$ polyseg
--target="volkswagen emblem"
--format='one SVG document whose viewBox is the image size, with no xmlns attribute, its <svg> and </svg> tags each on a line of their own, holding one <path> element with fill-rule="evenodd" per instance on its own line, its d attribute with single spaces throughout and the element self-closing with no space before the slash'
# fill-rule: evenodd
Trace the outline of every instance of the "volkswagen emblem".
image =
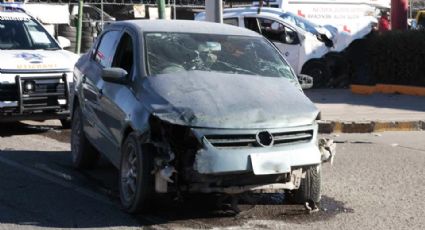
<svg viewBox="0 0 425 230">
<path fill-rule="evenodd" d="M 263 147 L 269 147 L 273 145 L 274 141 L 274 139 L 271 133 L 267 131 L 261 131 L 256 134 L 256 140 L 259 145 Z"/>
</svg>

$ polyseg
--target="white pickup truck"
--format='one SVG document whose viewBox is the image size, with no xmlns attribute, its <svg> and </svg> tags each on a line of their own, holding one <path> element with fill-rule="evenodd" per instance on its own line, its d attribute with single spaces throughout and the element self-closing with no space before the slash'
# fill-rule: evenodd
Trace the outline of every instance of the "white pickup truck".
<svg viewBox="0 0 425 230">
<path fill-rule="evenodd" d="M 76 54 L 63 50 L 63 47 L 70 44 L 69 40 L 62 38 L 62 45 L 48 33 L 46 29 L 34 18 L 26 13 L 21 9 L 0 5 L 0 117 L 0 121 L 35 120 L 60 119 L 64 126 L 69 126 L 70 95 L 73 81 L 73 67 L 78 58 Z"/>
</svg>

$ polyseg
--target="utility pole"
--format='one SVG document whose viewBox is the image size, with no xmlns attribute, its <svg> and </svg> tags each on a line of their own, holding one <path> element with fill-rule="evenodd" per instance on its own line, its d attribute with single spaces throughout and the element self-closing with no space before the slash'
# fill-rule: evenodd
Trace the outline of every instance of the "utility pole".
<svg viewBox="0 0 425 230">
<path fill-rule="evenodd" d="M 391 29 L 394 30 L 407 30 L 407 14 L 408 0 L 391 0 Z"/>
<path fill-rule="evenodd" d="M 158 12 L 159 19 L 165 19 L 165 0 L 157 0 Z"/>
<path fill-rule="evenodd" d="M 206 21 L 214 22 L 219 23 L 223 23 L 223 1 L 221 0 L 205 0 L 206 17 Z"/>
<path fill-rule="evenodd" d="M 83 11 L 83 0 L 79 0 L 78 5 L 78 20 L 77 25 L 76 42 L 76 48 L 75 53 L 80 54 L 81 46 L 82 29 Z"/>
<path fill-rule="evenodd" d="M 173 12 L 174 20 L 176 20 L 177 19 L 176 14 L 176 0 L 174 0 L 173 7 Z"/>
</svg>

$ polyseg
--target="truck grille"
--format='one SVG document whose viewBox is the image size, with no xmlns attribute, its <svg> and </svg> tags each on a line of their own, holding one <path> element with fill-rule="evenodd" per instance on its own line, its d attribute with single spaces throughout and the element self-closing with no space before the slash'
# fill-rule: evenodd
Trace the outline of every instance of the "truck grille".
<svg viewBox="0 0 425 230">
<path fill-rule="evenodd" d="M 256 138 L 257 134 L 231 134 L 227 135 L 206 135 L 205 137 L 208 141 L 210 143 L 215 147 L 220 148 L 240 148 L 257 147 L 261 147 Z M 305 130 L 301 131 L 283 132 L 270 133 L 273 138 L 273 142 L 272 146 L 276 147 L 289 144 L 300 143 L 308 142 L 312 140 L 313 136 L 313 130 Z"/>
<path fill-rule="evenodd" d="M 17 109 L 19 113 L 45 110 L 58 110 L 67 109 L 67 105 L 60 105 L 58 100 L 64 100 L 68 101 L 69 95 L 69 85 L 67 81 L 67 75 L 64 73 L 52 73 L 44 76 L 40 74 L 37 76 L 28 74 L 16 75 L 15 84 L 0 84 L 0 101 L 17 101 L 19 105 Z M 27 88 L 29 84 L 31 88 Z"/>
<path fill-rule="evenodd" d="M 24 111 L 47 110 L 55 110 L 62 109 L 58 102 L 58 99 L 67 99 L 68 97 L 67 87 L 64 86 L 67 84 L 66 75 L 59 75 L 61 76 L 41 77 L 17 77 L 17 85 L 20 86 L 19 90 L 21 94 L 20 103 L 20 108 L 21 112 Z M 25 85 L 27 84 L 33 84 L 33 90 L 28 90 Z M 62 78 L 62 82 L 60 81 Z"/>
</svg>

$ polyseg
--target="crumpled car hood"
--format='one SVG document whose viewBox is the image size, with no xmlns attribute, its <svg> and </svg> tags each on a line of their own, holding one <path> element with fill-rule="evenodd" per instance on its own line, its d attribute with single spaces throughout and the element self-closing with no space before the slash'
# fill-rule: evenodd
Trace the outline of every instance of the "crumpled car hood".
<svg viewBox="0 0 425 230">
<path fill-rule="evenodd" d="M 143 84 L 144 89 L 140 99 L 152 114 L 162 120 L 175 124 L 185 125 L 193 127 L 235 129 L 292 127 L 312 124 L 319 112 L 311 101 L 289 79 L 246 75 L 226 74 L 214 72 L 189 71 L 170 74 L 163 74 L 146 78 Z"/>
</svg>

